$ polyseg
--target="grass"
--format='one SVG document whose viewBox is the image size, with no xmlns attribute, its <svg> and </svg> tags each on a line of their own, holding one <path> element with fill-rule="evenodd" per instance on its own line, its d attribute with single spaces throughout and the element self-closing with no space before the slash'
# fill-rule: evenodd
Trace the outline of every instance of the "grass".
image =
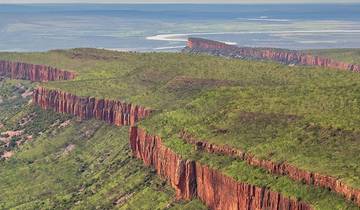
<svg viewBox="0 0 360 210">
<path fill-rule="evenodd" d="M 0 132 L 13 131 L 22 131 L 23 135 L 12 137 L 10 140 L 11 144 L 7 145 L 2 140 L 0 143 L 0 153 L 13 150 L 16 146 L 16 143 L 22 143 L 26 142 L 28 137 L 35 138 L 43 133 L 44 128 L 49 127 L 55 123 L 61 123 L 67 120 L 69 116 L 56 113 L 49 111 L 44 111 L 37 107 L 33 106 L 28 102 L 31 100 L 31 96 L 21 95 L 27 90 L 33 88 L 34 84 L 25 81 L 9 80 L 0 81 L 0 94 L 2 97 L 2 103 L 0 103 L 0 109 L 1 113 L 0 120 L 1 125 Z"/>
<path fill-rule="evenodd" d="M 72 121 L 69 127 L 46 130 L 41 136 L 17 150 L 15 156 L 7 161 L 0 162 L 0 184 L 1 188 L 0 195 L 0 209 L 108 209 L 113 208 L 134 209 L 136 205 L 140 206 L 144 209 L 164 209 L 165 206 L 172 206 L 174 193 L 171 188 L 162 181 L 148 168 L 143 167 L 141 162 L 131 157 L 128 142 L 127 128 L 118 128 L 95 121 L 81 122 Z M 114 206 L 116 202 L 131 194 L 127 199 Z M 73 144 L 73 150 L 67 151 L 68 146 Z M 141 200 L 142 195 L 148 198 Z"/>
<path fill-rule="evenodd" d="M 327 49 L 325 50 L 310 50 L 310 53 L 327 57 L 346 62 L 354 64 L 360 64 L 360 50 L 358 49 Z"/>
<path fill-rule="evenodd" d="M 309 171 L 319 172 L 337 177 L 355 187 L 359 188 L 360 178 L 359 156 L 360 150 L 358 146 L 360 142 L 358 131 L 346 130 L 338 127 L 314 122 L 322 120 L 324 122 L 330 121 L 330 125 L 335 125 L 342 122 L 336 120 L 335 116 L 328 114 L 319 116 L 314 115 L 306 115 L 299 110 L 288 113 L 281 113 L 282 109 L 287 108 L 285 103 L 282 108 L 281 103 L 273 103 L 272 93 L 269 89 L 266 95 L 257 97 L 257 102 L 248 94 L 255 94 L 259 92 L 245 90 L 241 88 L 231 88 L 207 92 L 188 104 L 182 109 L 160 114 L 144 122 L 144 125 L 154 133 L 158 133 L 162 135 L 177 135 L 184 129 L 198 138 L 219 145 L 228 145 L 252 153 L 261 158 L 268 159 L 279 162 L 286 161 Z M 315 103 L 311 106 L 305 111 L 309 111 L 320 103 Z M 349 110 L 339 111 L 339 113 L 349 112 L 349 119 L 351 114 Z M 322 114 L 326 113 L 325 109 Z"/>
<path fill-rule="evenodd" d="M 21 97 L 21 95 L 26 89 L 31 87 L 31 86 L 30 82 L 26 81 L 11 80 L 5 79 L 1 81 L 0 82 L 0 113 L 1 111 L 0 119 L 0 123 L 5 124 L 6 124 L 8 120 L 19 112 L 23 109 L 26 104 L 27 101 L 28 103 L 29 98 L 25 98 Z"/>
<path fill-rule="evenodd" d="M 82 96 L 93 96 L 101 98 L 119 99 L 149 107 L 157 111 L 141 125 L 151 132 L 167 137 L 174 138 L 183 128 L 197 137 L 219 145 L 228 145 L 254 154 L 259 157 L 276 161 L 286 161 L 303 169 L 337 177 L 354 188 L 360 188 L 360 147 L 359 125 L 360 121 L 360 74 L 356 73 L 310 67 L 291 67 L 271 62 L 246 61 L 201 55 L 189 55 L 177 53 L 129 53 L 90 49 L 75 49 L 63 51 L 53 51 L 45 53 L 0 53 L 0 59 L 23 61 L 33 63 L 45 64 L 75 71 L 80 75 L 73 81 L 65 81 L 51 82 L 40 85 L 53 89 L 58 89 Z M 324 50 L 317 52 L 342 60 L 351 58 L 355 63 L 359 57 L 356 50 Z M 186 146 L 175 142 L 173 146 L 182 155 L 189 153 Z M 294 188 L 301 195 L 302 189 Z"/>
<path fill-rule="evenodd" d="M 170 148 L 185 159 L 195 160 L 214 169 L 218 170 L 240 182 L 251 184 L 256 186 L 267 187 L 274 191 L 279 192 L 283 195 L 291 197 L 295 200 L 299 199 L 308 203 L 315 209 L 324 210 L 331 210 L 336 209 L 340 210 L 347 209 L 358 209 L 358 207 L 326 189 L 317 188 L 294 181 L 284 176 L 275 176 L 262 169 L 250 166 L 246 162 L 226 156 L 206 153 L 194 149 L 192 145 L 188 144 L 174 136 L 167 136 L 169 137 L 163 138 L 165 145 Z"/>
<path fill-rule="evenodd" d="M 19 146 L 6 147 L 1 144 L 0 151 L 13 151 L 15 155 L 8 160 L 0 160 L 0 209 L 118 209 L 158 209 L 171 208 L 175 206 L 181 209 L 204 207 L 201 203 L 188 202 L 180 203 L 173 200 L 174 192 L 166 183 L 158 178 L 152 170 L 143 166 L 141 162 L 133 158 L 129 149 L 127 128 L 118 128 L 96 121 L 78 122 L 75 118 L 65 115 L 43 110 L 28 103 L 29 98 L 21 98 L 18 83 L 27 88 L 36 85 L 25 82 L 7 80 L 1 83 L 0 93 L 3 97 L 3 102 L 0 106 L 4 126 L 1 131 L 14 130 L 23 130 L 24 134 L 20 137 L 16 137 L 15 142 L 23 141 L 25 137 L 31 135 L 34 139 L 25 141 Z M 19 122 L 31 115 L 31 122 L 23 125 Z M 70 124 L 64 127 L 68 119 Z"/>
</svg>

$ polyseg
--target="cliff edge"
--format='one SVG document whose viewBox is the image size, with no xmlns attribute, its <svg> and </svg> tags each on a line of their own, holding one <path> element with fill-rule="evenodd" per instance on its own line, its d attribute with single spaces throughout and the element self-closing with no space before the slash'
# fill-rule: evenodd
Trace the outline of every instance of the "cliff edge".
<svg viewBox="0 0 360 210">
<path fill-rule="evenodd" d="M 282 49 L 266 48 L 261 48 L 241 47 L 230 45 L 220 42 L 199 38 L 189 38 L 185 49 L 183 49 L 183 52 L 190 53 L 203 53 L 218 56 L 228 57 L 242 59 L 263 60 L 267 60 L 274 61 L 289 65 L 297 65 L 316 66 L 356 72 L 360 72 L 360 65 L 347 63 L 328 58 L 304 53 L 299 51 Z"/>
</svg>

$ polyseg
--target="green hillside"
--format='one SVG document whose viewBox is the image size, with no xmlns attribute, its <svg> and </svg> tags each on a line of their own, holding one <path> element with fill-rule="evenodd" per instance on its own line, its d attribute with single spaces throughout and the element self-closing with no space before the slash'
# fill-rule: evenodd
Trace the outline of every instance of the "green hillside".
<svg viewBox="0 0 360 210">
<path fill-rule="evenodd" d="M 185 130 L 197 138 L 206 140 L 214 144 L 227 145 L 252 153 L 257 157 L 280 162 L 286 161 L 302 169 L 336 177 L 355 188 L 360 188 L 360 131 L 358 126 L 360 122 L 360 74 L 356 73 L 310 67 L 292 67 L 271 62 L 246 61 L 199 55 L 190 55 L 178 53 L 135 53 L 115 52 L 91 49 L 76 49 L 64 51 L 53 51 L 45 53 L 0 53 L 0 59 L 22 61 L 32 63 L 45 64 L 75 71 L 79 76 L 73 81 L 50 82 L 40 85 L 53 89 L 58 89 L 82 96 L 94 96 L 100 98 L 120 99 L 157 110 L 152 116 L 139 124 L 153 134 L 157 134 L 163 137 L 169 147 L 188 158 L 199 160 L 206 164 L 210 165 L 239 180 L 267 187 L 292 197 L 307 201 L 318 209 L 359 209 L 326 189 L 317 189 L 292 181 L 285 177 L 277 177 L 257 168 L 247 166 L 244 162 L 226 157 L 209 154 L 193 150 L 193 146 L 182 143 L 178 138 L 180 131 Z M 5 207 L 15 206 L 26 201 L 51 207 L 56 204 L 65 209 L 74 204 L 108 206 L 120 195 L 132 195 L 125 205 L 138 205 L 140 201 L 148 202 L 129 192 L 137 192 L 139 196 L 148 198 L 161 208 L 165 208 L 172 198 L 171 191 L 159 181 L 151 171 L 142 167 L 141 163 L 129 158 L 127 128 L 116 128 L 98 124 L 92 121 L 80 123 L 73 121 L 71 125 L 51 138 L 41 136 L 32 143 L 27 144 L 12 158 L 0 166 L 0 187 L 10 189 L 16 186 L 26 185 L 21 179 L 9 178 L 22 176 L 19 171 L 30 174 L 30 168 L 57 175 L 51 177 L 48 185 L 54 185 L 54 192 L 49 192 L 40 186 L 30 194 L 25 189 L 9 190 L 13 195 L 0 195 L 8 198 L 23 193 L 28 196 L 21 196 Z M 95 125 L 99 126 L 94 135 L 87 140 L 81 139 L 81 131 Z M 122 175 L 130 169 L 136 168 L 137 175 L 131 174 L 131 181 L 121 184 Z M 77 145 L 72 153 L 66 156 L 59 156 L 58 152 L 72 144 Z M 321 51 L 322 54 L 331 55 L 342 60 L 345 56 L 337 51 Z M 78 191 L 89 182 L 89 193 L 95 190 L 94 196 L 89 196 L 86 190 Z M 360 61 L 360 56 L 356 57 L 357 50 L 352 50 L 353 61 Z M 80 167 L 85 167 L 90 171 L 79 173 Z M 34 201 L 27 195 L 42 198 Z M 65 168 L 68 168 L 66 175 L 59 172 Z M 51 193 L 56 194 L 56 200 L 52 199 Z M 184 205 L 200 205 L 196 202 Z M 150 202 L 142 205 L 156 205 Z"/>
<path fill-rule="evenodd" d="M 19 96 L 19 84 L 26 88 L 30 86 L 29 82 L 9 81 L 3 81 L 1 84 L 0 93 L 3 97 L 3 101 L 0 105 L 2 115 L 1 122 L 7 122 L 1 130 L 2 132 L 24 130 L 23 134 L 12 138 L 11 147 L 7 147 L 3 144 L 0 149 L 0 155 L 5 151 L 13 151 L 13 156 L 7 160 L 0 160 L 0 209 L 114 209 L 207 209 L 198 201 L 180 203 L 174 201 L 174 192 L 165 182 L 160 180 L 151 169 L 144 167 L 141 162 L 131 157 L 128 139 L 128 128 L 119 128 L 105 124 L 99 121 L 90 121 L 80 122 L 74 118 L 49 111 L 44 111 L 27 103 L 30 98 L 24 99 Z M 33 138 L 16 147 L 16 142 L 20 142 L 30 134 Z M 22 126 L 23 119 L 30 117 L 31 121 Z M 7 106 L 11 102 L 14 106 Z"/>
</svg>

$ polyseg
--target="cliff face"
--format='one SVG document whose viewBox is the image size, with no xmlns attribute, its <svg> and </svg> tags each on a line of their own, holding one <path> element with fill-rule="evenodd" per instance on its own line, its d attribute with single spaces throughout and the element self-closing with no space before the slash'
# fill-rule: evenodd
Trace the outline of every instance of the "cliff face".
<svg viewBox="0 0 360 210">
<path fill-rule="evenodd" d="M 213 55 L 229 57 L 246 59 L 267 60 L 271 60 L 279 62 L 286 64 L 290 64 L 305 65 L 316 66 L 346 70 L 357 72 L 360 72 L 360 65 L 353 64 L 349 64 L 344 62 L 338 61 L 328 58 L 302 53 L 297 51 L 277 49 L 273 49 L 267 48 L 268 49 L 258 48 L 240 47 L 229 45 L 219 42 L 204 39 L 194 38 L 189 38 L 187 46 L 184 50 L 184 52 L 197 53 L 205 53 Z"/>
<path fill-rule="evenodd" d="M 33 102 L 44 109 L 52 109 L 58 112 L 71 114 L 82 119 L 88 119 L 93 118 L 105 121 L 108 123 L 119 126 L 126 125 L 133 125 L 140 119 L 144 118 L 150 114 L 150 110 L 143 107 L 118 101 L 102 99 L 98 99 L 91 97 L 79 97 L 65 92 L 53 90 L 48 90 L 39 86 L 33 93 Z M 38 65 L 6 61 L 0 61 L 0 76 L 9 77 L 13 79 L 19 79 L 44 82 L 58 80 L 69 80 L 74 79 L 76 75 L 75 73 L 43 65 Z"/>
<path fill-rule="evenodd" d="M 203 201 L 210 209 L 221 210 L 225 209 L 229 210 L 270 209 L 278 210 L 282 209 L 291 210 L 306 210 L 311 208 L 308 204 L 285 197 L 278 193 L 263 187 L 258 187 L 244 183 L 240 183 L 216 170 L 210 168 L 198 162 L 183 159 L 164 145 L 160 137 L 148 135 L 144 130 L 135 127 L 130 127 L 130 142 L 132 151 L 134 156 L 142 160 L 147 166 L 151 166 L 155 168 L 158 175 L 167 180 L 176 191 L 177 198 L 189 200 L 196 197 Z"/>
<path fill-rule="evenodd" d="M 35 81 L 42 81 L 42 82 L 58 80 L 69 80 L 74 79 L 76 75 L 72 72 L 59 69 L 43 65 L 39 65 L 7 61 L 0 61 L 0 76 L 5 76 L 14 79 L 19 79 Z"/>
<path fill-rule="evenodd" d="M 150 110 L 146 108 L 139 106 L 118 101 L 103 99 L 99 99 L 91 97 L 81 97 L 73 95 L 72 94 L 56 90 L 50 90 L 40 87 L 34 90 L 33 97 L 33 102 L 39 106 L 44 109 L 51 109 L 57 112 L 62 113 L 66 113 L 71 114 L 80 118 L 81 119 L 88 119 L 93 118 L 105 121 L 105 122 L 119 126 L 126 125 L 133 125 L 139 120 L 149 115 L 150 114 Z"/>
<path fill-rule="evenodd" d="M 307 171 L 300 169 L 285 162 L 283 163 L 276 163 L 269 160 L 265 160 L 259 159 L 255 157 L 251 154 L 246 153 L 237 149 L 232 148 L 228 146 L 221 146 L 209 143 L 205 141 L 197 140 L 187 133 L 184 130 L 181 134 L 181 138 L 185 141 L 190 144 L 196 145 L 197 149 L 205 151 L 211 153 L 221 154 L 238 158 L 245 161 L 250 165 L 260 167 L 274 174 L 285 175 L 296 181 L 300 181 L 310 185 L 318 186 L 327 188 L 335 192 L 344 196 L 349 200 L 354 202 L 360 207 L 360 190 L 352 188 L 341 181 L 333 177 Z"/>
<path fill-rule="evenodd" d="M 312 208 L 307 204 L 284 197 L 279 193 L 270 191 L 269 189 L 238 182 L 220 172 L 194 161 L 183 159 L 164 145 L 159 137 L 149 135 L 143 130 L 131 126 L 130 133 L 130 142 L 132 151 L 135 156 L 143 161 L 145 165 L 154 167 L 159 175 L 167 180 L 176 191 L 176 198 L 188 200 L 197 197 L 212 209 L 291 209 L 304 210 Z M 33 93 L 33 102 L 44 109 L 51 109 L 57 112 L 71 114 L 82 119 L 95 118 L 117 126 L 128 125 L 134 126 L 136 122 L 151 114 L 151 110 L 140 106 L 114 100 L 98 99 L 91 97 L 81 97 L 58 90 L 48 90 L 39 86 Z M 183 138 L 190 143 L 197 145 L 199 149 L 209 152 L 225 154 L 240 158 L 255 166 L 263 167 L 273 173 L 289 176 L 294 179 L 318 186 L 327 187 L 346 196 L 350 200 L 356 201 L 360 206 L 360 192 L 347 186 L 343 183 L 334 178 L 304 171 L 285 163 L 281 164 L 276 164 L 270 161 L 260 160 L 242 152 L 231 148 L 218 146 L 195 140 L 183 132 Z M 0 61 L 0 76 L 6 76 L 15 79 L 24 79 L 34 81 L 69 80 L 76 77 L 74 73 L 46 66 L 12 62 Z M 238 48 L 214 41 L 210 43 L 202 41 L 189 41 L 189 48 L 197 52 L 200 50 L 206 52 L 226 53 L 234 58 L 240 56 L 232 53 Z"/>
</svg>

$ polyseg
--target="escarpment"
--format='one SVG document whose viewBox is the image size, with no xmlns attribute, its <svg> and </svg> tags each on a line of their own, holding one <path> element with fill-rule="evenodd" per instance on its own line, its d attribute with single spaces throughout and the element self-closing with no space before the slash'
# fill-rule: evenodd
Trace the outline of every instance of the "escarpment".
<svg viewBox="0 0 360 210">
<path fill-rule="evenodd" d="M 130 127 L 130 144 L 134 156 L 142 160 L 145 165 L 154 167 L 158 175 L 167 180 L 176 191 L 176 195 L 178 199 L 183 199 L 188 200 L 194 198 L 198 198 L 211 209 L 219 210 L 228 209 L 248 210 L 249 209 L 269 209 L 278 210 L 282 209 L 293 210 L 302 210 L 313 209 L 310 205 L 284 196 L 267 188 L 238 182 L 220 172 L 202 164 L 196 161 L 189 160 L 185 160 L 180 156 L 164 145 L 160 137 L 147 134 L 144 130 L 136 127 Z"/>
<path fill-rule="evenodd" d="M 197 149 L 206 151 L 206 152 L 225 155 L 240 159 L 246 161 L 250 165 L 263 168 L 271 173 L 280 175 L 284 175 L 296 181 L 300 181 L 309 185 L 313 185 L 319 187 L 324 187 L 329 189 L 343 196 L 350 201 L 354 202 L 360 207 L 360 189 L 356 189 L 349 186 L 340 180 L 334 177 L 329 176 L 318 173 L 311 172 L 303 170 L 297 167 L 285 162 L 277 163 L 270 160 L 258 159 L 253 155 L 226 145 L 218 145 L 209 143 L 205 141 L 199 140 L 192 137 L 188 132 L 182 131 L 180 135 L 183 140 L 187 143 L 195 145 Z"/>
<path fill-rule="evenodd" d="M 215 41 L 198 38 L 189 38 L 187 46 L 183 51 L 193 53 L 203 53 L 220 56 L 245 59 L 266 60 L 270 60 L 275 61 L 286 64 L 307 65 L 311 66 L 315 66 L 345 70 L 356 72 L 360 72 L 360 65 L 355 64 L 351 64 L 344 62 L 320 56 L 308 54 L 293 50 L 278 49 L 266 48 L 261 48 L 239 47 Z"/>
<path fill-rule="evenodd" d="M 43 87 L 39 87 L 33 91 L 33 102 L 44 109 L 52 109 L 60 113 L 68 113 L 83 119 L 88 119 L 93 118 L 105 121 L 108 123 L 119 126 L 126 125 L 133 125 L 137 121 L 150 114 L 150 109 L 128 103 L 113 100 L 101 99 L 90 97 L 79 97 L 69 93 L 55 90 L 49 90 Z M 59 69 L 43 65 L 39 65 L 7 61 L 0 61 L 0 76 L 8 77 L 12 79 L 21 79 L 25 80 L 47 82 L 45 81 L 66 80 L 70 80 L 75 78 L 76 74 L 72 72 Z"/>
<path fill-rule="evenodd" d="M 12 79 L 19 79 L 28 80 L 36 82 L 42 82 L 60 80 L 70 80 L 75 78 L 76 74 L 72 72 L 48 66 L 42 65 L 31 64 L 18 62 L 4 61 L 0 61 L 0 76 L 8 77 Z"/>
<path fill-rule="evenodd" d="M 213 169 L 197 161 L 184 159 L 169 148 L 164 145 L 160 137 L 147 134 L 144 130 L 134 127 L 130 127 L 130 145 L 134 156 L 142 160 L 145 165 L 154 167 L 158 175 L 166 179 L 175 190 L 177 199 L 190 200 L 197 197 L 211 209 L 273 209 L 302 210 L 313 209 L 309 204 L 285 196 L 268 188 L 255 186 L 247 183 L 241 183 L 219 171 Z M 83 119 L 89 119 L 94 118 L 118 126 L 128 125 L 133 126 L 140 120 L 150 115 L 151 109 L 115 100 L 99 99 L 92 97 L 82 97 L 62 91 L 38 87 L 33 91 L 33 102 L 44 109 L 50 109 L 60 113 L 67 113 Z M 342 182 L 332 177 L 305 171 L 286 163 L 276 163 L 266 160 L 260 160 L 251 155 L 227 146 L 219 146 L 196 140 L 187 134 L 183 132 L 182 137 L 188 143 L 195 144 L 197 148 L 210 153 L 217 153 L 242 159 L 251 165 L 263 168 L 272 173 L 287 176 L 294 180 L 303 182 L 309 185 L 329 188 L 333 191 L 343 195 L 348 199 L 354 201 L 360 206 L 360 192 L 346 185 Z M 359 66 L 344 64 L 334 64 L 335 61 L 323 61 L 319 58 L 310 58 L 297 57 L 290 53 L 286 55 L 279 51 L 270 51 L 248 48 L 243 49 L 218 42 L 190 40 L 188 44 L 188 50 L 195 53 L 202 52 L 224 56 L 261 59 L 271 59 L 290 64 L 316 65 L 335 68 L 333 66 L 352 71 L 359 71 Z M 36 81 L 69 80 L 75 77 L 74 73 L 40 65 L 8 62 L 0 62 L 0 76 L 6 76 L 16 79 L 24 79 Z"/>
<path fill-rule="evenodd" d="M 92 97 L 80 97 L 66 92 L 55 90 L 50 90 L 42 87 L 38 87 L 38 88 L 34 90 L 33 97 L 33 102 L 39 106 L 44 109 L 51 109 L 57 112 L 70 114 L 78 117 L 81 119 L 88 119 L 93 118 L 104 121 L 108 123 L 113 124 L 117 126 L 130 125 L 134 125 L 138 120 L 143 118 L 149 115 L 151 111 L 150 109 L 128 103 L 123 102 L 114 100 L 103 99 L 99 99 Z"/>
</svg>

